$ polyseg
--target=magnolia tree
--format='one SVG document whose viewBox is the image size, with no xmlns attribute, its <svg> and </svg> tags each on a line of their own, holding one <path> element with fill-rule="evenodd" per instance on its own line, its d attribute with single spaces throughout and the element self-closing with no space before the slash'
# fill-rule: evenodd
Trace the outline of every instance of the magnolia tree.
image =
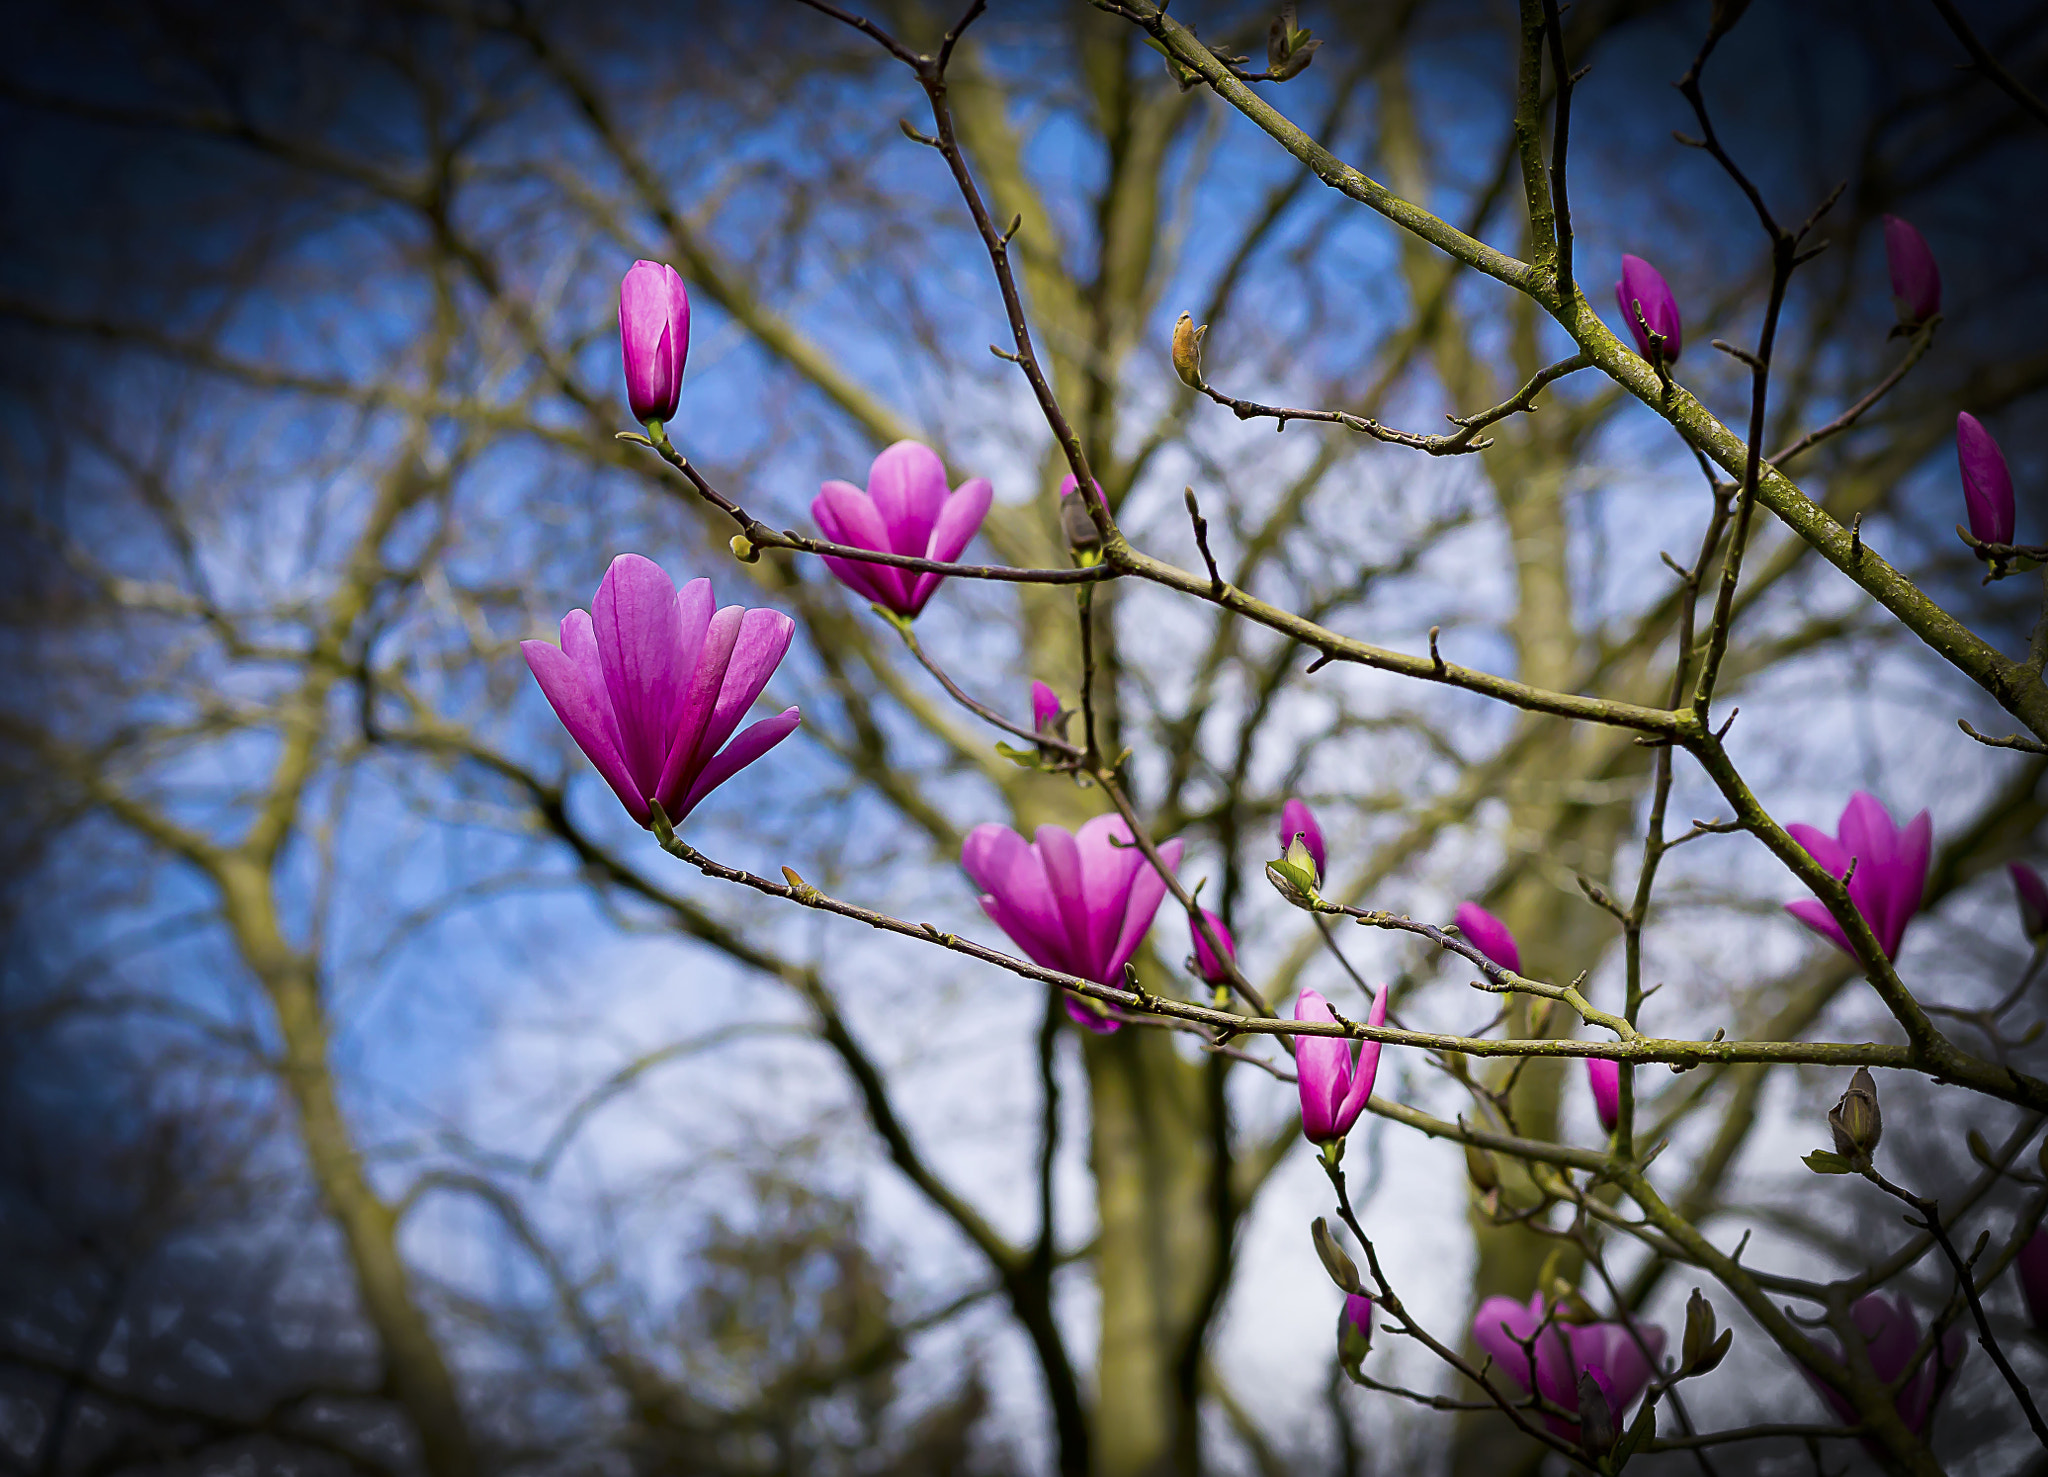
<svg viewBox="0 0 2048 1477">
<path fill-rule="evenodd" d="M 258 1457 L 456 1474 L 606 1461 L 656 1471 L 985 1470 L 981 1389 L 912 1401 L 874 1381 L 970 1309 L 1001 1308 L 1017 1459 L 1076 1477 L 1255 1468 L 1522 1470 L 1943 1468 L 1959 1443 L 1987 1470 L 2033 1470 L 2047 1452 L 2048 1150 L 2041 1033 L 2048 885 L 2026 858 L 2048 810 L 2048 525 L 1985 423 L 2048 369 L 1945 370 L 1944 282 L 1935 247 L 1875 186 L 1799 195 L 1709 94 L 1754 20 L 1738 2 L 1664 18 L 1685 49 L 1676 155 L 1719 232 L 1712 261 L 1666 277 L 1655 222 L 1593 261 L 1573 113 L 1627 17 L 1532 0 L 1432 40 L 1512 70 L 1498 119 L 1428 135 L 1400 15 L 1205 17 L 1119 0 L 1005 33 L 1000 15 L 863 14 L 814 0 L 783 46 L 804 77 L 859 77 L 860 98 L 923 99 L 894 144 L 937 161 L 918 227 L 964 233 L 947 292 L 992 305 L 1002 381 L 958 371 L 1039 469 L 1009 478 L 984 439 L 914 435 L 877 392 L 900 345 L 826 352 L 681 208 L 596 39 L 514 8 L 413 53 L 406 20 L 371 48 L 432 99 L 418 174 L 356 149 L 345 107 L 291 132 L 253 101 L 144 110 L 24 91 L 25 105 L 227 140 L 423 219 L 426 339 L 412 370 L 371 386 L 50 300 L 9 306 L 36 331 L 136 345 L 253 393 L 332 398 L 404 427 L 363 510 L 315 527 L 312 595 L 249 559 L 176 440 L 106 452 L 162 538 L 22 516 L 76 602 L 48 648 L 127 684 L 119 718 L 54 663 L 8 720 L 10 750 L 42 777 L 22 878 L 139 843 L 257 991 L 254 1018 L 168 988 L 145 1015 L 236 1054 L 282 1106 L 270 1175 L 303 1176 L 367 1348 L 249 1407 L 192 1383 L 149 1389 L 116 1366 L 127 1274 L 79 1273 L 96 1297 L 30 1297 L 9 1349 L 23 1458 L 54 1472 L 241 1445 Z M 336 943 L 335 894 L 403 902 L 407 863 L 338 860 L 368 832 L 414 835 L 351 789 L 376 764 L 419 815 L 512 838 L 621 919 L 678 933 L 802 1008 L 759 1003 L 608 1067 L 508 1133 L 445 1121 L 409 1147 L 347 1084 L 339 977 L 390 967 Z M 678 1293 L 629 1282 L 633 1235 L 553 1181 L 608 1109 L 727 1048 L 781 1031 L 823 1048 L 870 1145 L 967 1272 L 903 1313 L 856 1217 L 817 1211 L 799 1175 L 754 1181 L 752 1222 L 697 1241 Z M 693 415 L 691 293 L 879 450 L 864 480 L 823 479 L 807 520 L 719 438 L 772 381 L 726 368 L 713 412 Z M 551 165 L 550 188 L 607 225 L 523 288 L 456 197 L 518 172 L 484 149 L 516 60 L 569 107 L 601 167 Z M 1285 229 L 1313 256 L 1364 212 L 1409 307 L 1359 372 L 1304 370 L 1296 335 L 1353 331 L 1329 305 L 1279 331 L 1262 366 L 1228 349 L 1245 272 L 1286 276 Z M 1106 153 L 1092 278 L 1074 274 L 1003 100 L 1067 43 Z M 510 423 L 556 456 L 638 478 L 680 522 L 595 519 L 561 541 L 465 491 Z M 1861 649 L 1911 669 L 1923 775 L 1842 757 L 1861 718 L 1786 719 Z M 1988 158 L 2009 128 L 2038 155 L 2048 111 L 1950 6 L 1935 23 L 1975 70 L 1899 107 L 1977 109 L 1935 172 Z M 1287 1315 L 1241 1291 L 1260 1215 L 1259 1263 L 1328 1277 L 1283 1371 L 1233 1378 L 1226 1334 Z M 1216 231 L 1214 199 L 1169 223 L 1174 191 L 1200 193 L 1226 132 L 1231 166 L 1262 181 L 1192 313 L 1163 241 Z M 1454 537 L 1482 508 L 1508 530 L 1506 641 L 1466 639 Z M 662 243 L 617 282 L 625 409 L 588 368 L 606 312 L 549 316 L 629 240 Z M 82 948 L 64 977 L 23 986 L 42 1023 L 135 1006 L 124 973 Z M 1570 495 L 1625 406 L 1650 491 L 1582 515 Z M 511 644 L 587 766 L 501 715 L 534 707 L 507 675 Z M 1956 526 L 1936 539 L 1891 501 L 1894 484 L 1952 443 L 1928 501 Z M 453 1244 L 500 1248 L 531 1294 L 466 1286 Z M 991 1133 L 975 1101 L 1020 1056 L 1022 1133 Z M 1432 155 L 1499 152 L 1454 221 Z M 1469 464 L 1486 492 L 1404 509 L 1401 488 Z M 1329 1437 L 1306 1438 L 1278 1389 L 1328 1380 Z M 540 636 L 533 568 L 594 593 Z M 493 85 L 450 84 L 419 58 L 470 44 Z M 972 1070 L 904 1089 L 919 1040 Z M 800 1100 L 767 1057 L 722 1081 Z M 992 1176 L 952 1151 L 981 1133 L 1015 1162 Z M 866 845 L 865 794 L 915 853 Z M 1448 430 L 1405 430 L 1403 409 L 1449 399 Z M 661 1335 L 641 1313 L 666 1298 L 703 1316 Z M 1452 547 L 1441 584 L 1373 603 Z M 1369 94 L 1376 165 L 1342 143 Z M 904 339 L 947 339 L 916 303 L 894 316 Z M 429 1200 L 482 1214 L 406 1235 Z M 1332 404 L 1239 398 L 1258 376 Z M 1746 1151 L 1778 1195 L 1728 1193 Z M 1657 572 L 1654 587 L 1603 552 L 1610 537 Z M 511 862 L 470 886 L 536 886 Z"/>
</svg>

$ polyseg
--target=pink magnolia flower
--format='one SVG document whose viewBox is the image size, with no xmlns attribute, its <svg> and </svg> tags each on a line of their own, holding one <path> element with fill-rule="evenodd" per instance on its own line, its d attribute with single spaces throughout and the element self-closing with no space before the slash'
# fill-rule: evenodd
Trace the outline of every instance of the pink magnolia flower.
<svg viewBox="0 0 2048 1477">
<path fill-rule="evenodd" d="M 672 822 L 680 822 L 710 791 L 780 743 L 801 721 L 797 707 L 756 722 L 726 744 L 789 648 L 795 622 L 777 610 L 731 606 L 715 610 L 710 580 L 694 579 L 679 592 L 661 566 L 637 554 L 624 554 L 611 563 L 588 612 L 573 609 L 560 623 L 561 646 L 541 640 L 522 641 L 524 658 L 564 726 L 637 821 L 651 824 L 650 801 L 658 801 Z"/>
<path fill-rule="evenodd" d="M 979 528 L 990 507 L 992 487 L 986 478 L 971 478 L 949 493 L 944 466 L 934 450 L 906 439 L 883 450 L 872 463 L 866 492 L 844 481 L 825 481 L 812 505 L 812 513 L 828 540 L 858 548 L 949 562 L 955 560 Z M 827 555 L 824 562 L 841 581 L 858 594 L 903 617 L 916 617 L 945 576 Z"/>
<path fill-rule="evenodd" d="M 1883 218 L 1883 232 L 1892 292 L 1900 321 L 1909 325 L 1922 323 L 1939 312 L 1941 304 L 1941 278 L 1934 256 L 1921 234 L 1908 221 L 1886 214 Z"/>
<path fill-rule="evenodd" d="M 1291 797 L 1284 804 L 1281 817 L 1279 841 L 1283 855 L 1296 837 L 1300 836 L 1314 860 L 1318 886 L 1327 873 L 1327 856 L 1324 838 L 1314 814 L 1304 801 Z"/>
<path fill-rule="evenodd" d="M 1541 1292 L 1524 1304 L 1503 1296 L 1490 1297 L 1481 1303 L 1473 1323 L 1473 1338 L 1496 1368 L 1521 1386 L 1570 1411 L 1579 1409 L 1578 1374 L 1590 1373 L 1609 1400 L 1618 1428 L 1629 1408 L 1647 1388 L 1665 1349 L 1666 1335 L 1660 1327 L 1639 1325 L 1640 1339 L 1623 1323 L 1568 1324 L 1553 1320 L 1548 1328 L 1542 1328 L 1547 1308 Z M 1546 1417 L 1550 1430 L 1567 1440 L 1577 1440 L 1578 1421 L 1553 1415 Z M 1527 1344 L 1534 1340 L 1533 1368 Z"/>
<path fill-rule="evenodd" d="M 1676 363 L 1682 348 L 1682 321 L 1675 297 L 1666 281 L 1654 267 L 1639 257 L 1623 254 L 1622 273 L 1615 290 L 1622 317 L 1642 357 L 1647 360 L 1653 360 L 1651 339 L 1643 331 L 1646 322 L 1650 331 L 1663 337 L 1663 357 L 1666 364 Z"/>
<path fill-rule="evenodd" d="M 621 281 L 619 292 L 620 337 L 629 404 L 636 420 L 642 422 L 671 420 L 678 406 L 688 348 L 690 312 L 684 283 L 672 267 L 645 259 L 637 261 Z"/>
<path fill-rule="evenodd" d="M 2011 544 L 2016 526 L 2015 492 L 2009 468 L 1997 442 L 1974 415 L 1965 412 L 1958 414 L 1956 438 L 1961 478 L 1965 496 L 1967 520 L 1972 534 L 1982 543 Z"/>
<path fill-rule="evenodd" d="M 1856 866 L 1848 885 L 1849 895 L 1888 958 L 1895 958 L 1907 925 L 1921 905 L 1931 854 L 1931 819 L 1925 809 L 1903 828 L 1896 826 L 1884 805 L 1866 791 L 1854 793 L 1839 820 L 1837 836 L 1830 836 L 1814 827 L 1795 823 L 1786 830 L 1815 861 L 1838 880 L 1848 873 L 1852 859 Z M 1819 899 L 1801 899 L 1784 905 L 1802 923 L 1853 955 L 1845 934 Z"/>
<path fill-rule="evenodd" d="M 2048 1334 L 2048 1228 L 2037 1228 L 2016 1257 L 2016 1269 L 2026 1307 L 2034 1329 L 2039 1333 Z"/>
<path fill-rule="evenodd" d="M 1502 921 L 1475 902 L 1467 901 L 1459 905 L 1454 916 L 1454 924 L 1470 943 L 1495 964 L 1514 973 L 1520 973 L 1519 949 L 1513 935 Z"/>
<path fill-rule="evenodd" d="M 1102 984 L 1123 988 L 1123 969 L 1141 943 L 1166 892 L 1165 881 L 1133 843 L 1131 831 L 1119 815 L 1093 817 L 1073 833 L 1052 824 L 1039 826 L 1031 843 L 1006 825 L 985 822 L 970 832 L 963 845 L 962 866 L 983 893 L 979 902 L 988 916 L 1034 963 Z M 1117 1029 L 1117 1022 L 1092 1003 L 1070 995 L 1066 1008 L 1077 1022 L 1102 1034 Z M 1162 843 L 1157 850 L 1170 868 L 1178 865 L 1184 844 L 1176 839 Z"/>
<path fill-rule="evenodd" d="M 1210 947 L 1200 928 L 1190 918 L 1190 928 L 1197 971 L 1205 981 L 1213 985 L 1227 983 L 1231 980 L 1230 966 L 1235 962 L 1235 940 L 1219 915 L 1203 908 L 1202 915 L 1214 931 L 1223 948 L 1223 957 L 1219 957 Z"/>
<path fill-rule="evenodd" d="M 1354 1043 L 1344 1037 L 1304 1036 L 1296 1037 L 1296 1064 L 1303 1130 L 1308 1139 L 1322 1145 L 1345 1138 L 1368 1103 L 1383 1043 L 1374 1040 L 1357 1043 L 1354 1061 Z M 1304 990 L 1297 999 L 1294 1016 L 1297 1021 L 1335 1022 L 1335 1014 L 1317 991 Z M 1389 991 L 1383 984 L 1374 996 L 1366 1022 L 1375 1028 L 1384 1025 Z"/>
<path fill-rule="evenodd" d="M 1878 1379 L 1888 1384 L 1899 1380 L 1912 1364 L 1923 1335 L 1912 1305 L 1903 1295 L 1873 1292 L 1860 1299 L 1850 1310 L 1851 1319 L 1865 1344 L 1872 1369 Z M 1953 1379 L 1968 1350 L 1963 1329 L 1951 1326 L 1894 1397 L 1894 1407 L 1905 1424 L 1917 1435 L 1924 1433 L 1930 1424 L 1936 1402 Z M 1850 1400 L 1809 1371 L 1803 1371 L 1813 1388 L 1845 1423 L 1854 1424 L 1860 1421 Z M 1838 1342 L 1830 1350 L 1838 1360 L 1845 1358 Z"/>
<path fill-rule="evenodd" d="M 1585 1059 L 1589 1085 L 1599 1119 L 1604 1129 L 1611 1134 L 1615 1131 L 1619 1119 L 1620 1073 L 1621 1064 L 1613 1059 L 1589 1057 Z"/>
<path fill-rule="evenodd" d="M 2009 863 L 2009 874 L 2013 881 L 2024 933 L 2029 940 L 2039 940 L 2048 934 L 2048 884 L 2037 871 L 2023 863 Z"/>
</svg>

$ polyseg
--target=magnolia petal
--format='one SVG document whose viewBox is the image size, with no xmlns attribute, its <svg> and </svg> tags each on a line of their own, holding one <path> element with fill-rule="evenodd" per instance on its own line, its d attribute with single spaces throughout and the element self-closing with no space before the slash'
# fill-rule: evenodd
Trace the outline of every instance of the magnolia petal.
<svg viewBox="0 0 2048 1477">
<path fill-rule="evenodd" d="M 638 791 L 611 737 L 609 703 L 599 676 L 579 666 L 565 651 L 543 640 L 522 641 L 521 650 L 535 679 L 569 734 L 635 819 L 645 826 L 651 815 L 645 799 Z"/>
<path fill-rule="evenodd" d="M 879 552 L 895 552 L 887 525 L 868 494 L 842 481 L 825 481 L 811 508 L 821 528 L 833 542 Z M 900 569 L 827 555 L 828 566 L 857 593 L 900 613 L 907 607 L 907 587 Z"/>
<path fill-rule="evenodd" d="M 780 714 L 757 721 L 742 732 L 706 765 L 694 782 L 673 820 L 679 821 L 715 788 L 776 746 L 800 725 L 801 717 L 798 707 L 790 707 Z"/>
<path fill-rule="evenodd" d="M 954 562 L 977 532 L 987 513 L 992 499 L 992 486 L 986 478 L 974 478 L 966 482 L 947 498 L 932 529 L 927 546 L 921 550 L 910 550 L 935 561 Z M 913 616 L 920 612 L 945 576 L 928 571 L 910 576 L 909 614 Z"/>
<path fill-rule="evenodd" d="M 667 754 L 671 720 L 683 676 L 679 666 L 681 637 L 675 585 L 659 564 L 636 554 L 622 554 L 613 560 L 590 607 L 597 650 L 620 736 L 622 758 L 642 796 L 655 794 Z"/>
<path fill-rule="evenodd" d="M 1135 953 L 1151 927 L 1159 906 L 1167 891 L 1166 883 L 1160 872 L 1133 849 L 1138 870 L 1126 893 L 1118 930 L 1105 971 L 1120 978 L 1123 967 Z M 1159 845 L 1158 850 L 1161 859 L 1169 870 L 1177 869 L 1183 850 L 1183 841 L 1173 839 Z"/>
<path fill-rule="evenodd" d="M 905 439 L 886 448 L 873 460 L 868 481 L 868 496 L 886 530 L 888 541 L 875 547 L 906 555 L 923 555 L 930 543 L 932 532 L 948 496 L 945 464 L 930 447 Z"/>
<path fill-rule="evenodd" d="M 1819 934 L 1853 957 L 1854 953 L 1845 933 L 1825 906 L 1817 899 L 1798 899 L 1784 905 L 1786 910 L 1810 929 Z"/>
</svg>

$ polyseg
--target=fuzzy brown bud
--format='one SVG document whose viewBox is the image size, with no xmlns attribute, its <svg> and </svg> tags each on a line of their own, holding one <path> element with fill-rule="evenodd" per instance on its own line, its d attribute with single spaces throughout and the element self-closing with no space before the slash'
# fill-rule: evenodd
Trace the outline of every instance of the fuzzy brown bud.
<svg viewBox="0 0 2048 1477">
<path fill-rule="evenodd" d="M 1853 1076 L 1849 1087 L 1828 1117 L 1837 1154 L 1852 1160 L 1869 1157 L 1877 1148 L 1882 1136 L 1882 1122 L 1875 1081 L 1867 1068 L 1859 1067 Z"/>
</svg>

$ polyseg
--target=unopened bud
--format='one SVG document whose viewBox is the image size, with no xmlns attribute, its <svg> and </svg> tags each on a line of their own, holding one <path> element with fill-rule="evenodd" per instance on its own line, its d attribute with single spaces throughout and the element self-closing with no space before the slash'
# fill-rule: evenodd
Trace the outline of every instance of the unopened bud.
<svg viewBox="0 0 2048 1477">
<path fill-rule="evenodd" d="M 760 555 L 758 547 L 744 534 L 736 534 L 729 540 L 729 546 L 734 556 L 742 562 L 750 564 L 758 562 Z"/>
<path fill-rule="evenodd" d="M 1690 1376 L 1708 1373 L 1717 1366 L 1725 1356 L 1732 1342 L 1733 1329 L 1717 1332 L 1717 1321 L 1711 1305 L 1696 1287 L 1688 1300 L 1682 1344 L 1681 1371 Z"/>
<path fill-rule="evenodd" d="M 1171 339 L 1171 357 L 1174 368 L 1181 381 L 1191 389 L 1201 390 L 1204 384 L 1201 368 L 1201 349 L 1207 330 L 1207 325 L 1195 326 L 1191 314 L 1182 312 L 1176 322 Z"/>
<path fill-rule="evenodd" d="M 1298 74 L 1308 66 L 1314 52 L 1323 43 L 1318 39 L 1312 39 L 1309 31 L 1296 25 L 1296 6 L 1292 2 L 1283 5 L 1269 28 L 1268 45 L 1268 78 L 1276 82 L 1287 80 Z"/>
<path fill-rule="evenodd" d="M 1269 880 L 1285 899 L 1298 907 L 1312 910 L 1319 899 L 1317 888 L 1317 872 L 1314 856 L 1301 836 L 1297 835 L 1289 844 L 1283 856 L 1267 864 L 1266 869 Z"/>
<path fill-rule="evenodd" d="M 1313 1221 L 1311 1229 L 1313 1242 L 1318 1255 L 1334 1283 L 1348 1294 L 1359 1294 L 1362 1288 L 1355 1263 L 1338 1243 L 1323 1217 L 1318 1217 Z"/>
<path fill-rule="evenodd" d="M 2016 862 L 2009 865 L 2009 874 L 2013 882 L 2024 934 L 2032 942 L 2038 944 L 2048 939 L 2048 884 L 2035 868 Z"/>
<path fill-rule="evenodd" d="M 1370 1297 L 1361 1292 L 1348 1295 L 1340 1315 L 1337 1332 L 1340 1364 L 1354 1381 L 1361 1378 L 1361 1365 L 1371 1346 L 1373 1303 Z"/>
<path fill-rule="evenodd" d="M 1596 1459 L 1604 1457 L 1613 1450 L 1619 1435 L 1615 1412 L 1602 1378 L 1590 1368 L 1579 1373 L 1577 1384 L 1580 1445 L 1585 1452 Z"/>
<path fill-rule="evenodd" d="M 1828 1117 L 1837 1153 L 1851 1160 L 1869 1157 L 1877 1148 L 1883 1132 L 1875 1082 L 1867 1068 L 1859 1067 L 1852 1078 L 1850 1086 Z"/>
<path fill-rule="evenodd" d="M 1591 1325 L 1601 1321 L 1597 1312 L 1577 1289 L 1561 1278 L 1553 1279 L 1551 1301 L 1555 1309 L 1557 1322 L 1578 1325 Z"/>
<path fill-rule="evenodd" d="M 1094 521 L 1085 498 L 1078 494 L 1076 479 L 1070 474 L 1062 483 L 1060 494 L 1060 518 L 1063 535 L 1078 561 L 1084 564 L 1094 563 L 1101 544 L 1101 534 Z M 1100 495 L 1099 484 L 1095 491 Z"/>
<path fill-rule="evenodd" d="M 1483 1148 L 1468 1144 L 1464 1148 L 1469 1180 L 1481 1194 L 1497 1189 L 1499 1183 L 1498 1170 L 1492 1155 Z"/>
</svg>

